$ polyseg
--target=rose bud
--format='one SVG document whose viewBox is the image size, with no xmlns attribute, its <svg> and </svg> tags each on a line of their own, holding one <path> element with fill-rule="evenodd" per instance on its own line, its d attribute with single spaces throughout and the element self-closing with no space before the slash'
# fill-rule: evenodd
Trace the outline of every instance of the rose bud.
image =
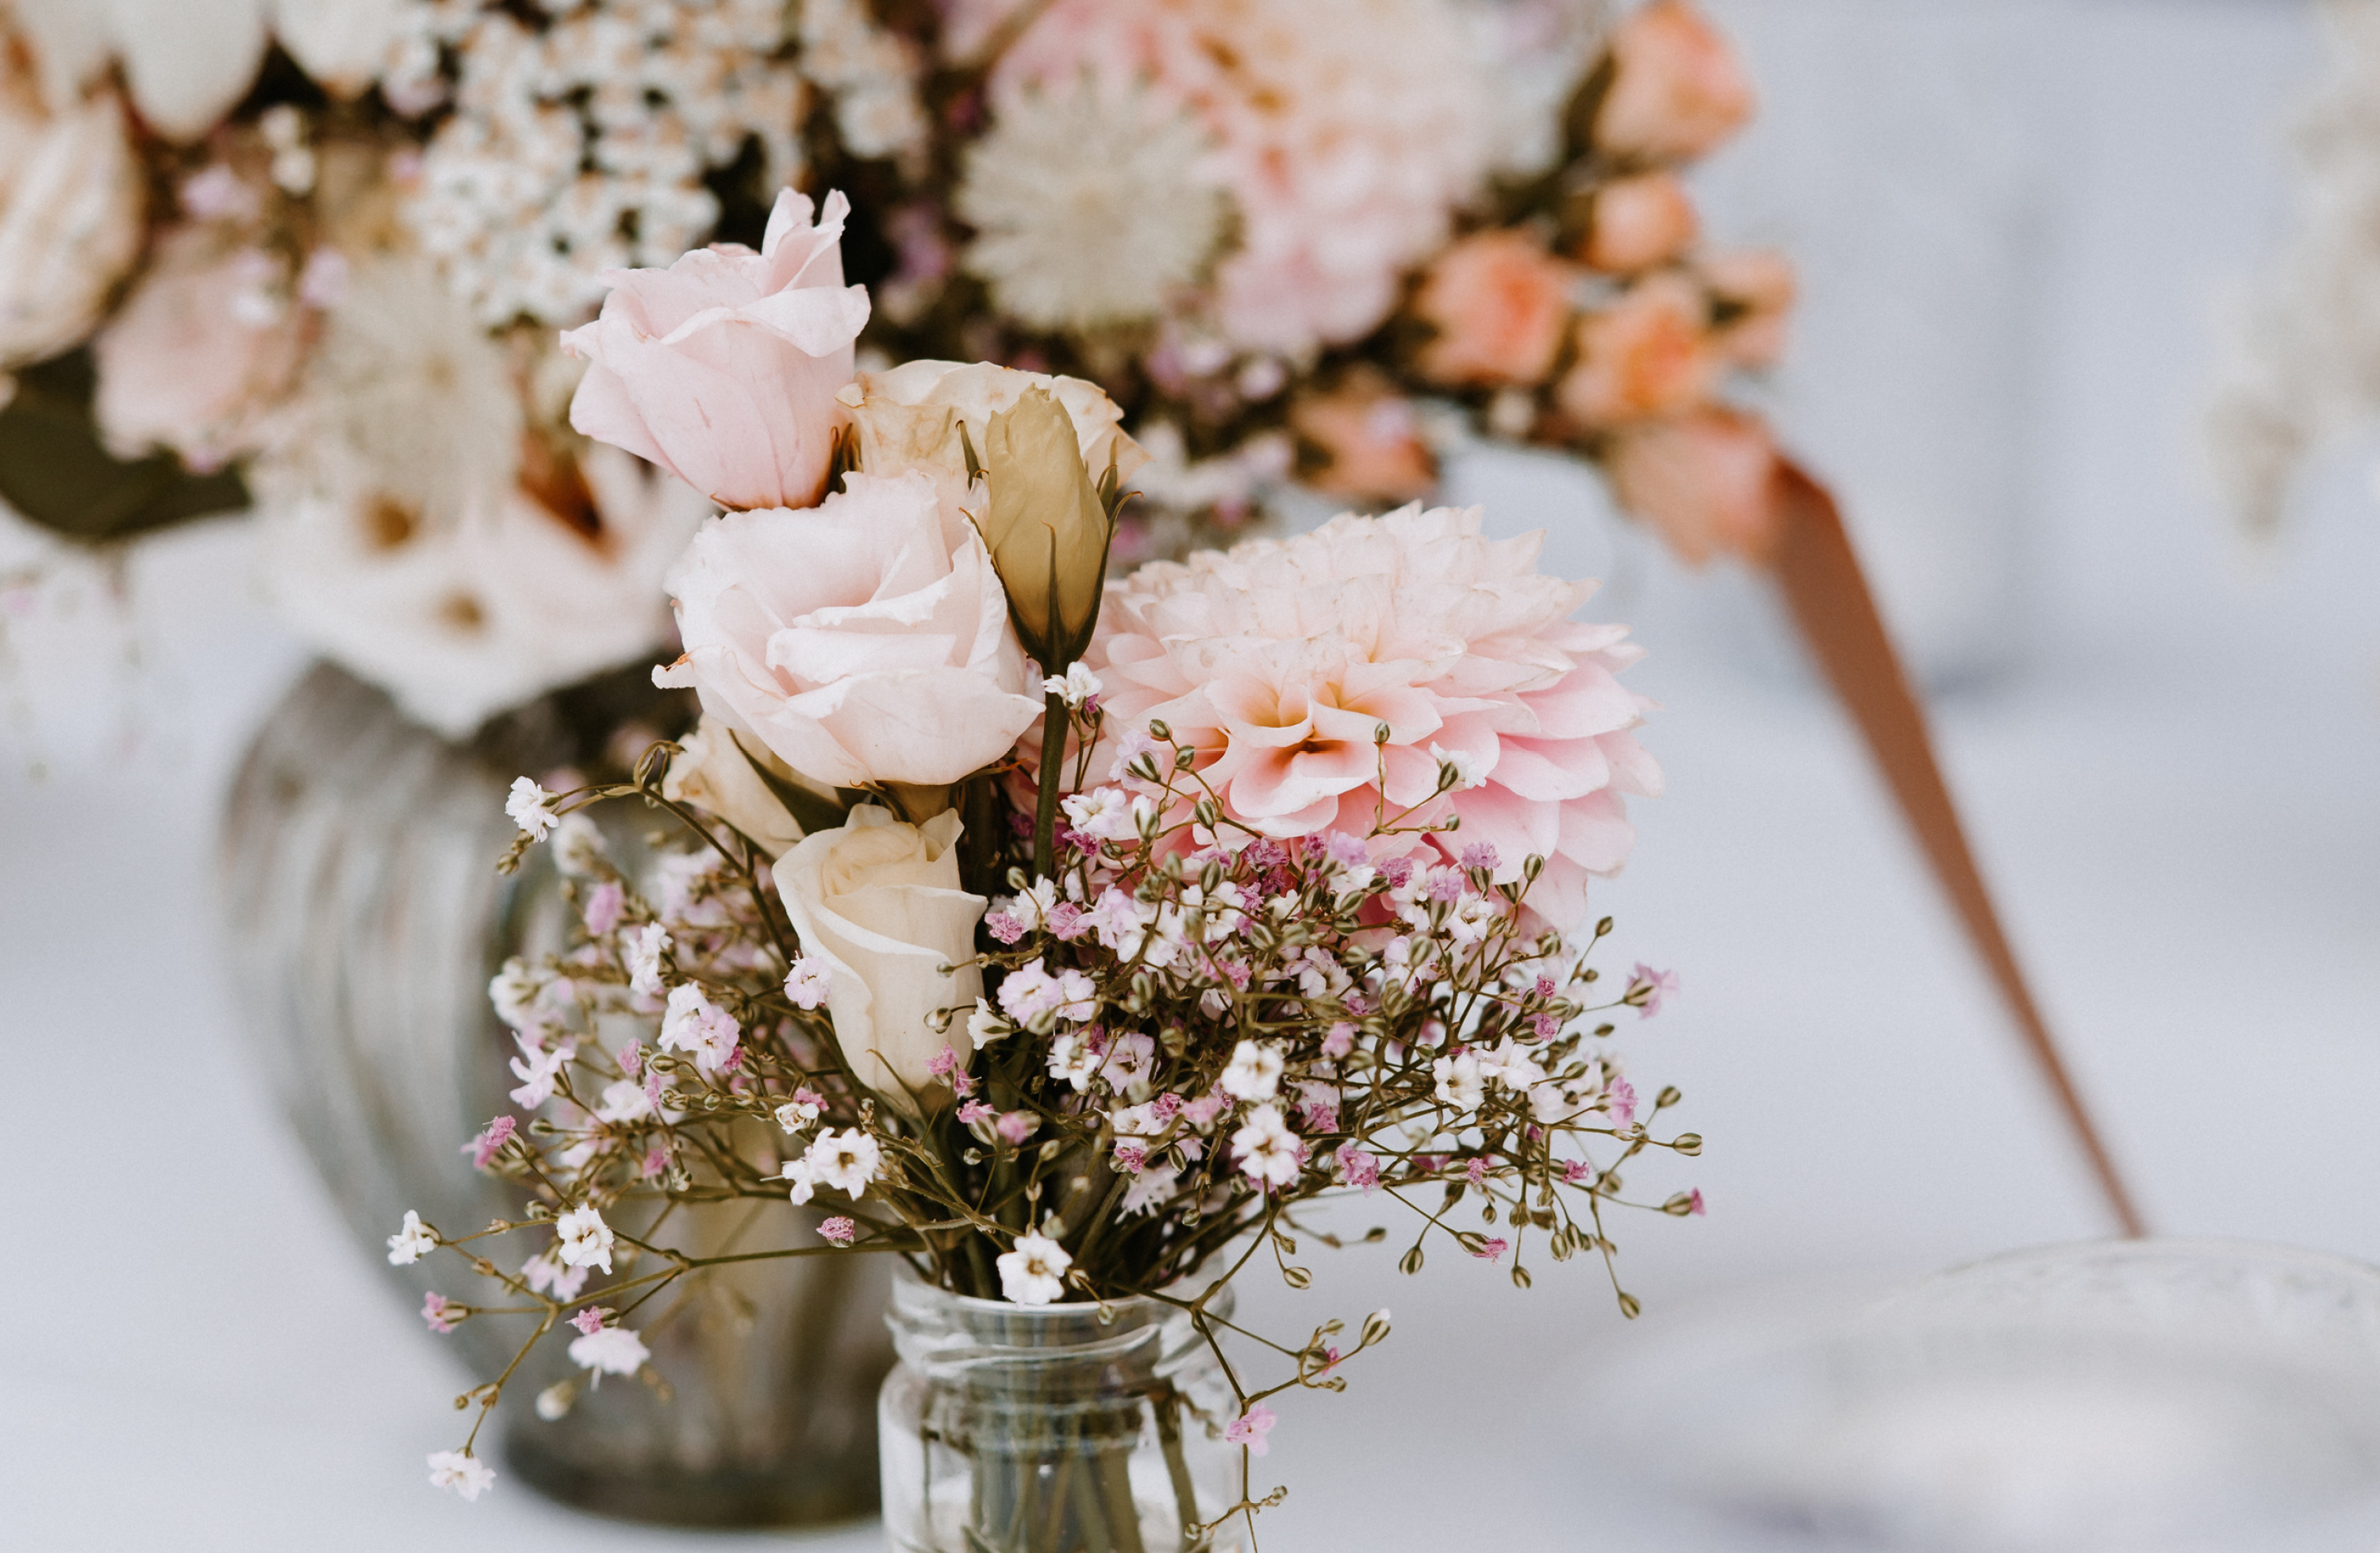
<svg viewBox="0 0 2380 1553">
<path fill-rule="evenodd" d="M 1025 392 L 1012 408 L 991 416 L 987 431 L 984 466 L 988 494 L 978 525 L 1006 594 L 1019 640 L 1048 673 L 1062 673 L 1087 647 L 1098 614 L 1112 525 L 1081 454 L 1076 430 L 1063 405 L 1037 386 Z"/>
<path fill-rule="evenodd" d="M 1652 161 L 1688 160 L 1706 153 L 1740 127 L 1755 110 L 1752 85 L 1725 39 L 1687 0 L 1655 0 L 1620 22 L 1609 43 L 1613 79 L 1596 112 L 1592 136 L 1597 148 L 1612 155 Z"/>
<path fill-rule="evenodd" d="M 1617 179 L 1596 191 L 1590 207 L 1588 234 L 1578 256 L 1595 270 L 1623 273 L 1646 269 L 1674 257 L 1694 243 L 1699 229 L 1696 213 L 1682 181 L 1673 173 L 1659 171 Z"/>
</svg>

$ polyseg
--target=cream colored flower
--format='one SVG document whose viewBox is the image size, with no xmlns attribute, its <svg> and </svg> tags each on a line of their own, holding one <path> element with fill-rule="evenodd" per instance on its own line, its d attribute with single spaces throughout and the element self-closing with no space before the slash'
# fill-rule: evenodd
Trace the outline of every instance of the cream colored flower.
<svg viewBox="0 0 2380 1553">
<path fill-rule="evenodd" d="M 969 147 L 954 208 L 978 233 L 965 253 L 965 268 L 986 280 L 1000 309 L 1033 328 L 1078 331 L 1156 317 L 1172 293 L 1198 280 L 1223 233 L 1228 203 L 1208 165 L 1210 138 L 1193 115 L 1157 105 L 1138 84 L 1112 94 L 1087 79 L 1018 92 L 999 106 L 990 131 Z"/>
<path fill-rule="evenodd" d="M 955 847 L 962 827 L 956 812 L 944 812 L 918 827 L 898 821 L 886 809 L 862 805 L 844 827 L 808 835 L 775 864 L 771 875 L 806 953 L 832 962 L 828 1004 L 845 1060 L 861 1083 L 906 1110 L 915 1108 L 907 1091 L 931 1092 L 931 1058 L 948 1046 L 965 1062 L 973 1042 L 964 1021 L 937 1019 L 937 1012 L 973 1004 L 982 993 L 981 972 L 973 966 L 948 970 L 973 957 L 974 931 L 989 903 L 960 888 Z"/>
<path fill-rule="evenodd" d="M 738 740 L 733 730 L 718 719 L 705 716 L 694 733 L 682 741 L 683 753 L 673 761 L 662 788 L 665 797 L 699 806 L 759 843 L 772 858 L 785 855 L 802 836 L 803 829 L 755 767 L 763 765 L 780 783 L 808 784 L 758 739 Z"/>
<path fill-rule="evenodd" d="M 861 467 L 872 476 L 919 470 L 932 477 L 945 512 L 981 507 L 980 495 L 971 501 L 961 425 L 981 465 L 992 416 L 1014 407 L 1028 389 L 1038 388 L 1055 397 L 1074 425 L 1084 463 L 1096 481 L 1112 464 L 1127 481 L 1148 456 L 1120 427 L 1123 412 L 1102 390 L 1081 379 L 1016 370 L 989 363 L 916 360 L 884 372 L 862 373 L 839 394 L 858 435 Z"/>
<path fill-rule="evenodd" d="M 25 83 L 0 79 L 0 370 L 56 355 L 89 334 L 112 287 L 132 264 L 141 244 L 144 190 L 128 141 L 122 110 L 113 94 L 103 94 L 52 115 L 39 109 Z"/>
</svg>

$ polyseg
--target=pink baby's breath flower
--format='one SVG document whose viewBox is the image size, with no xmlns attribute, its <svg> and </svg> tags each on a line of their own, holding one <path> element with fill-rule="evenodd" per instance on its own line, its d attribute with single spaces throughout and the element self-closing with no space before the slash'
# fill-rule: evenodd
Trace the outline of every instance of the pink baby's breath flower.
<svg viewBox="0 0 2380 1553">
<path fill-rule="evenodd" d="M 1120 1142 L 1115 1145 L 1113 1155 L 1114 1166 L 1118 1171 L 1130 1174 L 1137 1174 L 1146 1169 L 1148 1157 L 1145 1146 L 1135 1142 Z"/>
<path fill-rule="evenodd" d="M 963 1125 L 971 1127 L 980 1123 L 993 1122 L 998 1114 L 991 1107 L 978 1100 L 969 1100 L 959 1108 L 956 1120 Z"/>
<path fill-rule="evenodd" d="M 625 904 L 625 892 L 616 880 L 605 880 L 590 892 L 582 912 L 582 920 L 589 937 L 601 938 L 613 932 L 620 921 Z"/>
<path fill-rule="evenodd" d="M 1581 1160 L 1565 1160 L 1560 1168 L 1563 1180 L 1567 1184 L 1577 1184 L 1587 1179 L 1590 1173 L 1589 1167 Z"/>
<path fill-rule="evenodd" d="M 1345 1057 L 1353 1049 L 1354 1026 L 1348 1022 L 1339 1021 L 1330 1025 L 1321 1045 L 1323 1056 L 1334 1059 Z"/>
<path fill-rule="evenodd" d="M 935 1077 L 948 1078 L 956 1067 L 957 1055 L 950 1047 L 946 1046 L 929 1059 L 928 1065 L 929 1072 Z"/>
<path fill-rule="evenodd" d="M 625 1075 L 634 1079 L 638 1074 L 643 1064 L 643 1054 L 640 1043 L 632 1042 L 621 1049 L 615 1055 L 615 1061 Z"/>
<path fill-rule="evenodd" d="M 819 1225 L 818 1231 L 820 1237 L 835 1244 L 849 1246 L 856 1237 L 856 1228 L 855 1221 L 848 1217 L 835 1216 L 825 1219 Z"/>
<path fill-rule="evenodd" d="M 807 955 L 793 961 L 783 986 L 789 1000 L 801 1009 L 815 1010 L 826 1001 L 831 992 L 832 963 L 821 956 Z"/>
<path fill-rule="evenodd" d="M 1560 1021 L 1556 1015 L 1548 1012 L 1540 1012 L 1531 1016 L 1530 1023 L 1535 1037 L 1541 1040 L 1554 1038 L 1560 1027 Z"/>
<path fill-rule="evenodd" d="M 581 1333 L 590 1335 L 602 1328 L 605 1319 L 613 1313 L 609 1307 L 590 1306 L 581 1310 L 569 1318 L 569 1323 Z"/>
<path fill-rule="evenodd" d="M 1184 1108 L 1183 1114 L 1194 1125 L 1203 1127 L 1209 1125 L 1232 1102 L 1230 1097 L 1219 1092 L 1211 1092 L 1187 1103 Z"/>
<path fill-rule="evenodd" d="M 466 1307 L 436 1292 L 426 1292 L 420 1313 L 431 1331 L 442 1335 L 453 1332 L 466 1312 Z"/>
<path fill-rule="evenodd" d="M 1015 916 L 1004 912 L 994 912 L 985 916 L 984 925 L 992 937 L 1001 943 L 1012 945 L 1019 941 L 1024 934 L 1024 926 Z"/>
<path fill-rule="evenodd" d="M 1169 1121 L 1174 1116 L 1182 1113 L 1184 1108 L 1184 1098 L 1178 1094 L 1170 1091 L 1160 1095 L 1151 1102 L 1152 1113 L 1160 1122 Z"/>
<path fill-rule="evenodd" d="M 1471 1254 L 1482 1259 L 1496 1261 L 1510 1248 L 1508 1241 L 1500 1237 L 1485 1239 Z"/>
<path fill-rule="evenodd" d="M 1020 1146 L 1038 1129 L 1039 1123 L 1032 1112 L 1019 1110 L 1007 1112 L 1000 1116 L 995 1124 L 999 1135 L 1013 1146 Z"/>
<path fill-rule="evenodd" d="M 1689 1215 L 1694 1216 L 1703 1216 L 1706 1212 L 1705 1199 L 1699 1188 L 1693 1188 L 1689 1195 Z"/>
<path fill-rule="evenodd" d="M 1483 1157 L 1475 1157 L 1469 1163 L 1466 1170 L 1466 1178 L 1470 1184 L 1475 1186 L 1483 1184 L 1488 1172 L 1488 1161 Z"/>
<path fill-rule="evenodd" d="M 1678 995 L 1680 989 L 1679 978 L 1675 972 L 1658 971 L 1640 962 L 1633 966 L 1630 986 L 1623 997 L 1635 1002 L 1641 1018 L 1649 1018 L 1659 1012 L 1665 999 Z"/>
<path fill-rule="evenodd" d="M 1492 874 L 1500 867 L 1500 854 L 1494 843 L 1482 842 L 1470 844 L 1463 849 L 1460 858 L 1460 866 L 1466 870 L 1485 870 Z"/>
<path fill-rule="evenodd" d="M 649 1150 L 640 1166 L 640 1175 L 647 1180 L 659 1178 L 666 1171 L 668 1159 L 666 1149 L 662 1146 L 656 1145 Z"/>
<path fill-rule="evenodd" d="M 1622 1078 L 1612 1081 L 1608 1092 L 1609 1110 L 1616 1124 L 1622 1128 L 1633 1125 L 1638 1099 L 1633 1086 Z"/>
<path fill-rule="evenodd" d="M 486 1169 L 516 1131 L 516 1121 L 509 1115 L 496 1117 L 461 1150 L 471 1157 L 475 1168 Z"/>
<path fill-rule="evenodd" d="M 1275 1413 L 1261 1402 L 1252 1404 L 1227 1426 L 1224 1437 L 1228 1443 L 1245 1447 L 1252 1456 L 1263 1456 L 1269 1451 L 1269 1434 L 1277 1422 Z"/>
<path fill-rule="evenodd" d="M 1380 1176 L 1379 1161 L 1352 1141 L 1342 1145 L 1335 1154 L 1343 1179 L 1348 1184 L 1359 1187 L 1367 1196 L 1378 1186 Z"/>
<path fill-rule="evenodd" d="M 1047 917 L 1049 928 L 1052 935 L 1062 941 L 1072 941 L 1090 930 L 1092 925 L 1082 909 L 1071 902 L 1060 901 L 1050 906 Z M 1097 844 L 1094 840 L 1090 844 L 1095 849 Z"/>
</svg>

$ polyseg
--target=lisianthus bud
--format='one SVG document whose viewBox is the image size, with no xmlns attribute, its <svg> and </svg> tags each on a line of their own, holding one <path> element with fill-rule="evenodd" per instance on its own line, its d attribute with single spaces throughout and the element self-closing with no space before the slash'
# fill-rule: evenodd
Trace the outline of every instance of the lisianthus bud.
<svg viewBox="0 0 2380 1553">
<path fill-rule="evenodd" d="M 1062 672 L 1088 643 L 1098 613 L 1111 529 L 1108 513 L 1083 459 L 1075 429 L 1063 405 L 1038 386 L 1024 393 L 1013 407 L 990 419 L 984 459 L 988 493 L 978 525 L 1004 588 L 1020 641 L 1048 672 Z"/>
</svg>

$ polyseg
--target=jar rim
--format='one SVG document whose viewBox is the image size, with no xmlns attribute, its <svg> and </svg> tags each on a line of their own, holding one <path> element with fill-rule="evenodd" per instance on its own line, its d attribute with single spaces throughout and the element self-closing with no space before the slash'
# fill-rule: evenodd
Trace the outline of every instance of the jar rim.
<svg viewBox="0 0 2380 1553">
<path fill-rule="evenodd" d="M 1111 1321 L 1099 1323 L 1102 1328 L 1118 1331 L 1160 1324 L 1168 1318 L 1189 1319 L 1192 1313 L 1184 1306 L 1148 1295 L 1129 1295 L 1105 1301 L 1079 1300 L 1039 1305 L 1021 1304 L 1005 1300 L 957 1293 L 926 1279 L 904 1257 L 895 1262 L 892 1304 L 887 1316 L 896 1316 L 905 1304 L 932 1302 L 969 1320 L 994 1320 L 1050 1328 L 1097 1319 L 1102 1307 L 1116 1313 Z M 1226 1282 L 1212 1285 L 1207 1311 L 1211 1318 L 1228 1320 L 1235 1304 L 1235 1291 Z"/>
</svg>

